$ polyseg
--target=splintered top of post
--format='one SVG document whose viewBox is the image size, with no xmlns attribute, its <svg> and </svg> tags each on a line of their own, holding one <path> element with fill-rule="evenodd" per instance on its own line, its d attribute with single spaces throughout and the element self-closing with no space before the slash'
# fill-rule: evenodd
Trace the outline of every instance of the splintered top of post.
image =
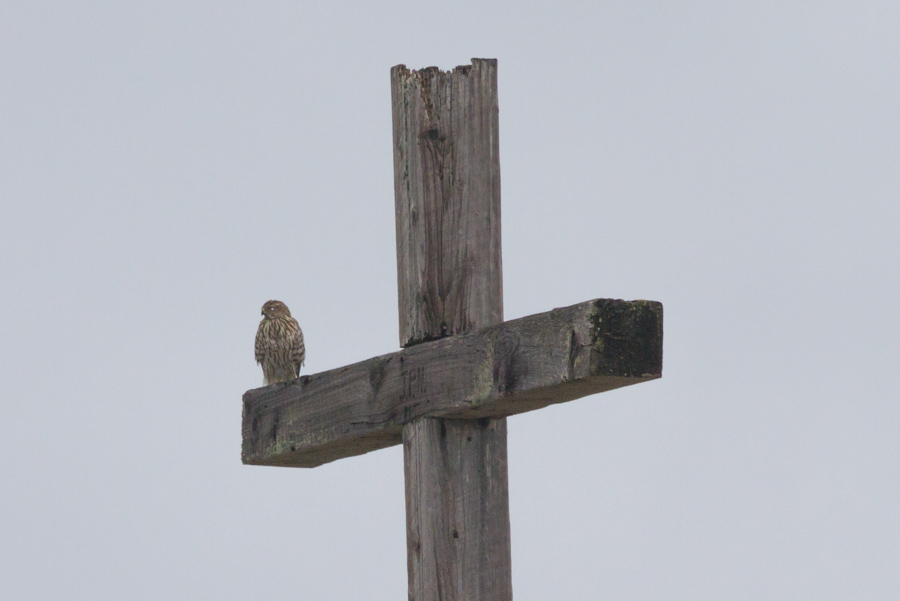
<svg viewBox="0 0 900 601">
<path fill-rule="evenodd" d="M 445 72 L 433 67 L 411 72 L 403 64 L 391 69 L 400 342 L 403 347 L 497 324 L 503 320 L 500 209 L 499 120 L 497 93 L 497 61 L 493 59 L 473 59 L 471 65 Z"/>
<path fill-rule="evenodd" d="M 436 66 L 431 66 L 420 69 L 414 70 L 409 69 L 406 65 L 400 64 L 392 67 L 392 76 L 395 72 L 405 76 L 414 75 L 421 76 L 432 76 L 439 73 L 468 75 L 473 66 L 484 64 L 491 66 L 496 70 L 497 59 L 488 59 L 472 58 L 470 65 L 459 65 L 449 71 L 444 71 Z"/>
<path fill-rule="evenodd" d="M 650 301 L 627 301 L 601 299 L 506 322 L 468 334 L 416 345 L 402 351 L 322 373 L 303 376 L 292 382 L 248 391 L 244 396 L 242 459 L 246 464 L 309 467 L 401 443 L 402 425 L 422 417 L 482 418 L 506 416 L 661 377 L 662 361 L 662 304 Z"/>
</svg>

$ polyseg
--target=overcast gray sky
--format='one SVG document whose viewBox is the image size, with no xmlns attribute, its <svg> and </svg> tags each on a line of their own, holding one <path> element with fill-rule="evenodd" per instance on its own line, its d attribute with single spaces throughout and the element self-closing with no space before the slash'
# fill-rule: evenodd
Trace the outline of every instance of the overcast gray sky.
<svg viewBox="0 0 900 601">
<path fill-rule="evenodd" d="M 14 600 L 400 600 L 407 595 L 402 454 L 399 446 L 311 470 L 247 467 L 240 464 L 241 394 L 262 382 L 251 348 L 263 301 L 285 300 L 305 330 L 309 374 L 396 350 L 398 344 L 389 72 L 391 65 L 455 67 L 476 56 L 499 59 L 505 310 L 507 320 L 599 297 L 660 300 L 665 306 L 664 378 L 509 419 L 509 443 L 514 592 L 517 601 L 560 599 L 671 600 L 900 599 L 900 316 L 900 2 L 271 2 L 35 3 L 7 0 L 0 11 L 0 381 L 4 398 L 0 434 L 0 598 Z"/>
</svg>

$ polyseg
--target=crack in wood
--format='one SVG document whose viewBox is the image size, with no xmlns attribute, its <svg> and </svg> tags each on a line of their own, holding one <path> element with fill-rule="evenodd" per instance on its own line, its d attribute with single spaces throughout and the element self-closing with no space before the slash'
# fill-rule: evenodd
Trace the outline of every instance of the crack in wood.
<svg viewBox="0 0 900 601">
<path fill-rule="evenodd" d="M 662 348 L 662 306 L 650 301 L 597 300 L 515 320 L 467 334 L 416 345 L 402 351 L 307 377 L 306 381 L 251 390 L 244 395 L 243 458 L 246 463 L 266 465 L 292 465 L 308 467 L 399 443 L 398 432 L 403 425 L 425 416 L 468 419 L 507 416 L 660 377 Z M 297 449 L 289 458 L 279 456 L 292 445 Z"/>
</svg>

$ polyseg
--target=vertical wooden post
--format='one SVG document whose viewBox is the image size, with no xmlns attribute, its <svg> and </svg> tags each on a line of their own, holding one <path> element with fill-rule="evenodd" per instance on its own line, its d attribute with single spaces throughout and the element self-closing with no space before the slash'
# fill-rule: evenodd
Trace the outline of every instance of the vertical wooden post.
<svg viewBox="0 0 900 601">
<path fill-rule="evenodd" d="M 392 93 L 400 336 L 401 347 L 503 322 L 501 249 L 500 244 L 500 183 L 496 60 L 473 59 L 473 64 L 444 73 L 434 67 L 411 72 L 402 65 L 392 68 Z"/>
<path fill-rule="evenodd" d="M 399 305 L 401 346 L 406 346 L 503 322 L 500 229 L 500 188 L 496 60 L 473 59 L 472 64 L 443 73 L 435 67 L 413 72 L 400 65 L 391 70 L 392 94 Z M 505 418 L 467 421 L 426 418 L 408 424 L 403 431 L 406 492 L 409 601 L 512 601 L 506 434 Z M 442 391 L 422 391 L 423 401 Z"/>
</svg>

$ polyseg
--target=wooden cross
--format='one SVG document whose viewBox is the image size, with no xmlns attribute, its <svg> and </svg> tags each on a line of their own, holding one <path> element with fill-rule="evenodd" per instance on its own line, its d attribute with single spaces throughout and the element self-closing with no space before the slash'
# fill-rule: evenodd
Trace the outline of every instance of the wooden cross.
<svg viewBox="0 0 900 601">
<path fill-rule="evenodd" d="M 503 322 L 500 229 L 500 187 L 496 60 L 473 59 L 472 64 L 445 73 L 433 67 L 414 72 L 401 65 L 391 69 L 400 335 L 402 350 L 355 364 L 246 392 L 243 398 L 243 463 L 255 465 L 310 467 L 402 443 L 404 448 L 409 592 L 410 601 L 508 601 L 512 599 L 506 416 L 661 377 L 662 357 L 662 305 L 651 301 L 594 300 L 507 322 Z"/>
</svg>

